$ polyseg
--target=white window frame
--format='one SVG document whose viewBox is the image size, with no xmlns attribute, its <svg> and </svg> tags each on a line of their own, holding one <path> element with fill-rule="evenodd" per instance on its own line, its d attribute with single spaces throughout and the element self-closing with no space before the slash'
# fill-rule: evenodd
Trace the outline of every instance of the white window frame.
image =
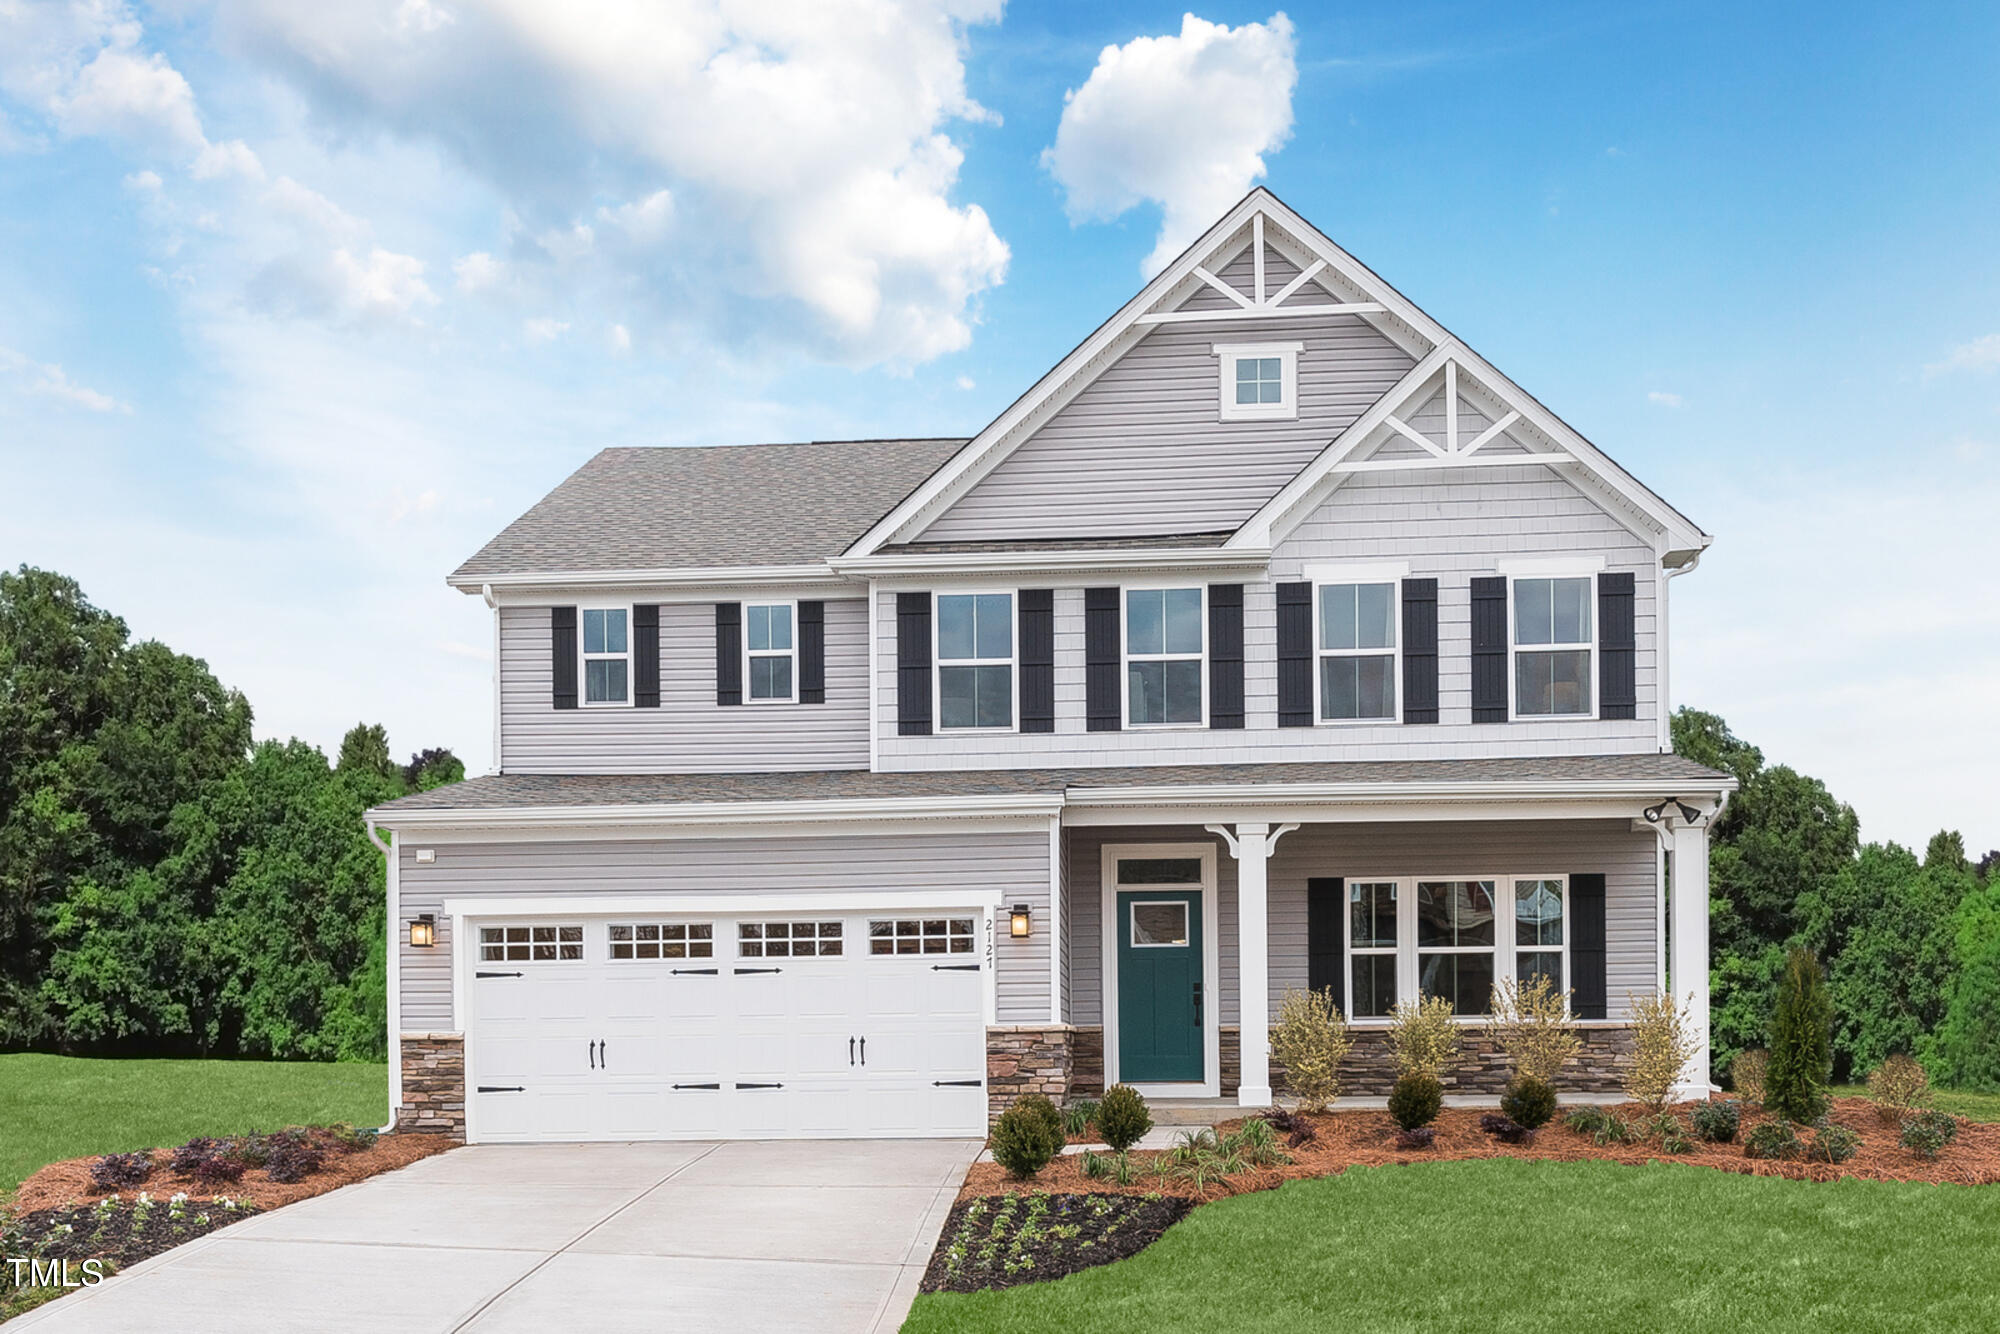
<svg viewBox="0 0 2000 1334">
<path fill-rule="evenodd" d="M 1389 957 L 1394 961 L 1396 1002 L 1403 1000 L 1405 992 L 1405 973 L 1402 956 L 1406 934 L 1403 922 L 1403 906 L 1409 897 L 1404 883 L 1396 876 L 1362 876 L 1344 877 L 1342 904 L 1342 936 L 1344 947 L 1342 987 L 1342 1013 L 1353 1022 L 1363 1024 L 1387 1024 L 1391 1016 L 1358 1017 L 1355 1011 L 1352 962 L 1356 957 Z M 1391 947 L 1357 947 L 1354 943 L 1351 901 L 1346 892 L 1355 885 L 1384 885 L 1394 886 L 1396 941 Z"/>
<path fill-rule="evenodd" d="M 715 959 L 720 939 L 715 920 L 667 920 L 646 916 L 630 916 L 605 922 L 604 960 L 620 967 L 664 963 L 683 963 L 689 960 Z M 653 942 L 643 941 L 637 933 L 647 927 L 655 928 L 660 934 Z M 638 954 L 640 945 L 652 943 L 661 951 L 651 958 Z M 621 942 L 610 934 L 620 926 L 634 932 L 630 939 Z M 675 956 L 666 955 L 665 949 L 672 944 L 682 945 L 683 954 Z M 685 933 L 679 941 L 667 939 L 666 931 L 677 928 Z M 699 939 L 693 936 L 694 929 L 707 926 L 710 935 Z M 620 957 L 616 951 L 621 944 L 633 951 L 629 957 Z M 704 945 L 709 948 L 706 954 L 694 953 L 695 947 Z"/>
<path fill-rule="evenodd" d="M 477 967 L 488 968 L 503 964 L 530 964 L 538 968 L 580 966 L 590 961 L 588 951 L 590 935 L 588 924 L 578 917 L 557 919 L 544 918 L 539 920 L 505 919 L 482 921 L 474 924 L 470 943 L 475 956 L 474 962 Z M 502 931 L 503 957 L 510 942 L 505 940 L 504 932 L 515 929 L 527 929 L 530 933 L 528 959 L 488 959 L 484 957 L 485 948 L 489 943 L 482 938 L 487 930 Z M 557 933 L 550 943 L 556 947 L 556 959 L 534 959 L 533 948 L 540 943 L 533 940 L 533 932 L 542 928 Z M 568 928 L 580 931 L 579 939 L 574 942 L 561 941 L 560 932 Z M 567 959 L 560 957 L 564 945 L 574 945 L 578 951 L 575 957 Z"/>
<path fill-rule="evenodd" d="M 1130 923 L 1128 934 L 1128 946 L 1133 949 L 1183 949 L 1190 948 L 1193 930 L 1192 914 L 1195 909 L 1181 899 L 1160 899 L 1156 900 L 1135 900 L 1129 905 Z M 1177 942 L 1142 942 L 1136 938 L 1138 926 L 1137 910 L 1143 907 L 1173 907 L 1181 910 L 1183 917 L 1183 939 Z"/>
<path fill-rule="evenodd" d="M 932 590 L 932 702 L 935 730 L 939 734 L 967 734 L 998 735 L 1018 732 L 1020 720 L 1020 619 L 1019 590 L 1015 588 L 974 587 Z M 956 658 L 946 663 L 941 654 L 942 599 L 955 596 L 1005 596 L 1009 598 L 1010 638 L 1011 654 L 1006 658 Z M 959 667 L 1007 666 L 1010 670 L 1010 722 L 1004 726 L 947 727 L 943 721 L 942 670 L 947 666 Z"/>
<path fill-rule="evenodd" d="M 1554 953 L 1559 956 L 1558 990 L 1568 1008 L 1571 976 L 1570 955 L 1572 946 L 1573 926 L 1569 875 L 1553 873 L 1524 873 L 1507 876 L 1509 919 L 1507 947 L 1509 958 L 1507 976 L 1518 980 L 1519 954 Z M 1518 943 L 1518 924 L 1512 912 L 1519 883 L 1536 881 L 1556 882 L 1559 886 L 1562 909 L 1562 944 L 1558 947 L 1535 946 L 1524 949 Z"/>
<path fill-rule="evenodd" d="M 980 960 L 980 922 L 977 915 L 958 911 L 922 911 L 885 914 L 870 914 L 865 923 L 862 938 L 866 945 L 864 956 L 873 959 L 894 959 L 963 961 L 978 964 Z M 943 936 L 928 935 L 920 929 L 924 920 L 944 920 L 947 928 Z M 905 936 L 895 930 L 896 923 L 916 920 L 920 928 L 916 936 Z M 919 948 L 914 951 L 899 951 L 893 946 L 904 939 L 916 939 Z M 927 950 L 922 947 L 929 941 L 942 939 L 946 944 L 945 950 Z M 875 926 L 887 922 L 892 929 L 888 935 L 876 936 Z M 968 949 L 955 951 L 949 945 L 959 938 L 968 941 Z M 893 947 L 885 952 L 874 950 L 877 940 L 887 940 Z M 957 921 L 969 924 L 966 932 L 953 931 L 952 927 Z"/>
<path fill-rule="evenodd" d="M 742 698 L 745 705 L 780 705 L 797 703 L 799 697 L 800 633 L 797 601 L 767 599 L 744 602 L 742 608 Z M 791 626 L 791 647 L 786 650 L 751 650 L 750 644 L 749 614 L 753 607 L 787 607 Z M 753 698 L 751 664 L 753 659 L 785 657 L 791 660 L 791 693 L 786 697 Z"/>
<path fill-rule="evenodd" d="M 1210 711 L 1208 659 L 1210 651 L 1208 589 L 1206 583 L 1181 580 L 1165 580 L 1121 585 L 1118 609 L 1121 653 L 1119 687 L 1121 727 L 1128 730 L 1153 731 L 1193 730 L 1207 728 Z M 1202 637 L 1202 649 L 1198 656 L 1182 653 L 1132 654 L 1129 627 L 1129 597 L 1132 592 L 1175 591 L 1193 588 L 1201 597 L 1199 621 Z M 1130 716 L 1130 667 L 1133 662 L 1164 662 L 1187 661 L 1198 660 L 1201 697 L 1199 716 L 1194 722 L 1135 723 Z"/>
<path fill-rule="evenodd" d="M 846 959 L 851 957 L 846 948 L 850 935 L 848 920 L 843 916 L 831 916 L 823 914 L 800 913 L 779 915 L 761 914 L 739 916 L 733 923 L 734 946 L 733 955 L 736 961 L 780 959 L 787 960 Z M 747 941 L 742 929 L 754 925 L 761 931 L 775 925 L 787 926 L 786 952 L 772 955 L 764 948 L 769 941 L 778 938 L 761 935 L 755 939 L 760 951 L 755 954 L 746 953 L 743 948 Z M 790 944 L 797 939 L 811 939 L 816 943 L 812 954 L 794 954 Z M 791 929 L 807 924 L 816 928 L 812 937 L 800 937 L 791 933 Z M 821 952 L 818 942 L 826 940 L 838 941 L 841 947 L 835 952 Z M 826 935 L 818 929 L 829 924 L 839 927 L 836 934 Z"/>
<path fill-rule="evenodd" d="M 632 604 L 600 602 L 579 605 L 577 623 L 578 678 L 577 683 L 578 705 L 582 708 L 631 708 L 636 694 L 634 639 L 636 632 Z M 626 649 L 623 654 L 611 653 L 594 654 L 586 652 L 585 615 L 593 611 L 622 611 L 626 616 Z M 591 701 L 588 697 L 588 664 L 593 661 L 612 661 L 623 660 L 627 668 L 625 698 L 621 700 Z"/>
<path fill-rule="evenodd" d="M 1219 363 L 1219 420 L 1226 421 L 1280 420 L 1297 419 L 1298 413 L 1297 360 L 1304 346 L 1300 341 L 1246 344 L 1213 344 L 1212 351 Z M 1282 396 L 1278 404 L 1238 404 L 1235 400 L 1236 366 L 1240 359 L 1278 358 L 1281 362 Z"/>
<path fill-rule="evenodd" d="M 1429 953 L 1472 953 L 1480 951 L 1417 947 L 1417 885 L 1424 882 L 1487 881 L 1494 883 L 1496 900 L 1495 943 L 1493 948 L 1495 980 L 1517 977 L 1518 953 L 1513 906 L 1517 881 L 1555 881 L 1561 883 L 1564 918 L 1563 942 L 1559 949 L 1562 991 L 1567 1007 L 1572 1006 L 1573 971 L 1571 961 L 1574 928 L 1569 874 L 1530 872 L 1506 873 L 1485 870 L 1415 874 L 1362 872 L 1342 877 L 1344 883 L 1394 883 L 1397 887 L 1396 1003 L 1418 1000 L 1422 955 Z M 1341 993 L 1349 1022 L 1363 1028 L 1387 1027 L 1391 1019 L 1354 1016 L 1352 961 L 1357 954 L 1350 919 L 1343 921 L 1341 966 L 1343 970 Z M 1454 1015 L 1454 1021 L 1463 1026 L 1484 1025 L 1486 1015 Z M 1360 950 L 1363 955 L 1382 955 L 1387 950 Z M 1343 913 L 1349 907 L 1343 896 Z"/>
<path fill-rule="evenodd" d="M 1508 588 L 1507 619 L 1509 652 L 1507 668 L 1508 674 L 1509 718 L 1515 721 L 1595 721 L 1601 710 L 1598 643 L 1601 631 L 1597 599 L 1597 572 L 1602 567 L 1590 565 L 1564 568 L 1527 568 L 1507 572 Z M 1517 643 L 1519 597 L 1518 586 L 1522 581 L 1581 579 L 1587 583 L 1586 603 L 1591 630 L 1588 640 L 1571 643 L 1522 645 Z M 1585 649 L 1588 655 L 1585 673 L 1591 706 L 1587 712 L 1522 714 L 1518 701 L 1518 670 L 1520 654 L 1565 652 Z"/>
<path fill-rule="evenodd" d="M 1400 723 L 1403 706 L 1403 637 L 1401 619 L 1401 575 L 1356 573 L 1352 575 L 1336 574 L 1315 579 L 1312 586 L 1313 614 L 1313 689 L 1315 725 L 1332 727 L 1373 726 Z M 1392 646 L 1386 653 L 1381 649 L 1324 649 L 1321 591 L 1327 587 L 1385 585 L 1390 588 L 1390 623 Z M 1392 711 L 1383 717 L 1329 718 L 1324 716 L 1323 679 L 1321 660 L 1327 657 L 1376 657 L 1391 656 Z"/>
</svg>

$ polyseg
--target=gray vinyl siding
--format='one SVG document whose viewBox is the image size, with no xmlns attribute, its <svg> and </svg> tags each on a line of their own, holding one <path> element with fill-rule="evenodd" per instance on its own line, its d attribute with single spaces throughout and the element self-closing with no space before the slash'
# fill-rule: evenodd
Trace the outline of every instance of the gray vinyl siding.
<svg viewBox="0 0 2000 1334">
<path fill-rule="evenodd" d="M 401 1031 L 451 1030 L 451 921 L 441 916 L 444 899 L 562 896 L 824 892 L 836 908 L 843 893 L 929 889 L 957 894 L 971 885 L 1000 895 L 1003 905 L 1026 901 L 1039 922 L 1049 921 L 1049 839 L 1045 829 L 1019 832 L 624 841 L 437 843 L 432 865 L 414 862 L 415 839 L 400 854 L 400 916 L 439 913 L 438 946 L 414 950 L 401 938 Z M 1035 931 L 1026 941 L 1009 938 L 1002 918 L 996 942 L 999 1023 L 1040 1023 L 1049 1016 L 1049 930 Z"/>
<path fill-rule="evenodd" d="M 1649 752 L 1657 749 L 1659 568 L 1651 547 L 1551 468 L 1527 463 L 1459 472 L 1419 471 L 1355 475 L 1295 529 L 1273 554 L 1270 582 L 1249 583 L 1244 591 L 1246 728 L 1237 731 L 1163 730 L 1085 731 L 1083 588 L 1058 587 L 1055 598 L 1055 732 L 1048 734 L 956 733 L 919 737 L 896 736 L 893 598 L 882 598 L 877 686 L 883 700 L 877 766 L 886 770 L 1250 762 L 1313 759 L 1394 760 Z M 1494 571 L 1503 559 L 1601 555 L 1607 569 L 1635 575 L 1637 717 L 1631 720 L 1527 719 L 1500 724 L 1472 724 L 1470 688 L 1470 579 Z M 1386 723 L 1277 728 L 1275 583 L 1301 579 L 1308 564 L 1407 561 L 1412 576 L 1439 579 L 1439 724 Z M 1239 574 L 1186 575 L 1189 583 L 1235 581 Z M 1461 432 L 1484 418 L 1462 418 Z"/>
<path fill-rule="evenodd" d="M 826 701 L 822 704 L 717 706 L 713 603 L 668 603 L 660 606 L 661 707 L 553 709 L 549 608 L 507 607 L 501 610 L 501 717 L 503 770 L 515 773 L 594 773 L 723 772 L 868 768 L 866 602 L 858 598 L 825 601 Z"/>
<path fill-rule="evenodd" d="M 1611 1019 L 1629 1017 L 1629 996 L 1657 990 L 1656 839 L 1649 833 L 1633 833 L 1628 822 L 1507 820 L 1430 823 L 1310 824 L 1282 838 L 1269 866 L 1270 999 L 1273 1016 L 1284 990 L 1307 985 L 1306 880 L 1323 876 L 1450 876 L 1602 873 L 1606 876 L 1607 992 Z M 1072 1024 L 1103 1023 L 1101 848 L 1106 844 L 1165 842 L 1220 843 L 1199 827 L 1079 828 L 1065 830 L 1070 871 L 1065 887 L 1072 964 L 1069 1003 Z M 1236 865 L 1223 848 L 1217 857 L 1222 921 L 1219 959 L 1224 982 L 1220 1023 L 1235 1024 L 1240 1016 L 1236 940 Z"/>
</svg>

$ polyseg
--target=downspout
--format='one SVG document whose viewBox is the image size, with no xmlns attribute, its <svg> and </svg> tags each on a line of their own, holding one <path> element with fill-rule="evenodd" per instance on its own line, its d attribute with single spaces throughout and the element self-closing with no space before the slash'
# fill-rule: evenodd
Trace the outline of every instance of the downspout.
<svg viewBox="0 0 2000 1334">
<path fill-rule="evenodd" d="M 392 846 L 379 835 L 376 820 L 365 819 L 367 837 L 385 857 L 386 944 L 385 1009 L 386 1042 L 388 1062 L 389 1121 L 376 1132 L 383 1134 L 394 1132 L 401 1089 L 399 1014 L 400 952 L 398 946 L 399 886 L 398 863 Z"/>
<path fill-rule="evenodd" d="M 1670 587 L 1672 580 L 1697 569 L 1706 548 L 1695 551 L 1691 559 L 1679 567 L 1665 569 L 1661 587 L 1658 641 L 1664 647 L 1657 652 L 1659 687 L 1658 749 L 1661 754 L 1672 753 L 1671 729 L 1670 622 Z"/>
<path fill-rule="evenodd" d="M 497 774 L 504 773 L 501 678 L 501 629 L 499 604 L 489 583 L 482 585 L 481 596 L 493 615 L 491 686 L 493 704 L 490 773 Z"/>
</svg>

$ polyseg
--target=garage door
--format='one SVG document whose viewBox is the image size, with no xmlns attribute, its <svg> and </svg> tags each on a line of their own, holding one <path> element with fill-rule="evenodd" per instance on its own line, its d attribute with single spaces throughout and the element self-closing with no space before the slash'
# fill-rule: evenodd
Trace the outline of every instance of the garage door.
<svg viewBox="0 0 2000 1334">
<path fill-rule="evenodd" d="M 986 1126 L 984 916 L 961 911 L 894 915 L 829 913 L 746 916 L 490 919 L 469 923 L 468 1090 L 471 1135 L 481 1141 L 983 1135 Z"/>
</svg>

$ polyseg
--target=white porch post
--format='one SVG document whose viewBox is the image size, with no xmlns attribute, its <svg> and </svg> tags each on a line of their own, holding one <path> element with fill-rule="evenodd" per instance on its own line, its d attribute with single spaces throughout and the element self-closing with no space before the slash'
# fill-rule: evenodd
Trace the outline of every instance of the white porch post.
<svg viewBox="0 0 2000 1334">
<path fill-rule="evenodd" d="M 1239 1040 L 1240 1044 L 1239 1107 L 1264 1107 L 1270 1105 L 1269 1030 L 1268 881 L 1269 825 L 1264 823 L 1240 823 L 1236 826 L 1238 871 Z"/>
<path fill-rule="evenodd" d="M 1705 822 L 1680 825 L 1672 831 L 1670 991 L 1679 1001 L 1689 1005 L 1689 1018 L 1699 1043 L 1682 1096 L 1691 1099 L 1706 1098 L 1710 1082 L 1709 951 L 1709 873 L 1708 830 Z"/>
</svg>

